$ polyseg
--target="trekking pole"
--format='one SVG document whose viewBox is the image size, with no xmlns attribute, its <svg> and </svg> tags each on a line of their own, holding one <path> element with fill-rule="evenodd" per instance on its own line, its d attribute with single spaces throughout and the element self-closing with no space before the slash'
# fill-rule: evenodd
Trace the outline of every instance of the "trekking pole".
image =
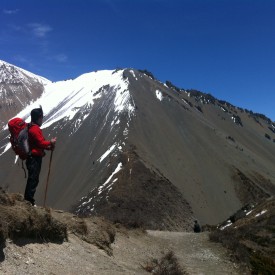
<svg viewBox="0 0 275 275">
<path fill-rule="evenodd" d="M 45 208 L 45 205 L 47 196 L 47 192 L 49 181 L 50 174 L 51 168 L 52 158 L 53 154 L 53 150 L 52 149 L 50 157 L 49 168 L 47 178 L 45 190 L 44 201 L 43 207 Z"/>
</svg>

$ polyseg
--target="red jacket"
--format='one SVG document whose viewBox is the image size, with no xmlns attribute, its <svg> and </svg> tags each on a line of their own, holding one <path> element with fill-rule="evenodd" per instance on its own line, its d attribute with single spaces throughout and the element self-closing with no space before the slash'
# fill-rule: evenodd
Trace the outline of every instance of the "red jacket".
<svg viewBox="0 0 275 275">
<path fill-rule="evenodd" d="M 31 152 L 33 156 L 39 156 L 43 157 L 45 154 L 44 150 L 50 150 L 52 147 L 51 142 L 46 140 L 45 139 L 42 133 L 42 131 L 38 125 L 32 123 L 29 129 L 29 144 Z"/>
</svg>

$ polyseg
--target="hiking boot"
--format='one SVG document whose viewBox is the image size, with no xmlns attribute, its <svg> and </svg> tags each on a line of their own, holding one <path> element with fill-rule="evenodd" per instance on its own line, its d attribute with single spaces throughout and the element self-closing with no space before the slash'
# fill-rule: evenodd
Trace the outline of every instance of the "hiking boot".
<svg viewBox="0 0 275 275">
<path fill-rule="evenodd" d="M 33 206 L 35 205 L 35 201 L 33 199 L 29 199 L 25 198 L 25 201 L 29 203 Z"/>
</svg>

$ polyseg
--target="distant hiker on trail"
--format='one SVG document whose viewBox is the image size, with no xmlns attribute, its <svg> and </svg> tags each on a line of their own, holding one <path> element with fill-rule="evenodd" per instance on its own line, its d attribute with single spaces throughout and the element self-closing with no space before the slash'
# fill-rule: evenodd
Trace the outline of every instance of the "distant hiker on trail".
<svg viewBox="0 0 275 275">
<path fill-rule="evenodd" d="M 31 122 L 28 127 L 29 127 L 28 133 L 29 137 L 30 155 L 27 157 L 26 164 L 28 172 L 28 176 L 27 183 L 24 196 L 25 200 L 29 201 L 33 205 L 35 205 L 34 195 L 39 181 L 39 177 L 42 163 L 42 159 L 45 155 L 44 150 L 54 150 L 56 141 L 56 138 L 53 138 L 49 141 L 45 140 L 45 139 L 40 128 L 42 124 L 43 120 L 43 111 L 41 105 L 40 108 L 34 109 L 31 112 Z"/>
<path fill-rule="evenodd" d="M 201 231 L 201 227 L 197 220 L 195 220 L 194 223 L 194 227 L 193 228 L 195 233 L 200 233 Z"/>
</svg>

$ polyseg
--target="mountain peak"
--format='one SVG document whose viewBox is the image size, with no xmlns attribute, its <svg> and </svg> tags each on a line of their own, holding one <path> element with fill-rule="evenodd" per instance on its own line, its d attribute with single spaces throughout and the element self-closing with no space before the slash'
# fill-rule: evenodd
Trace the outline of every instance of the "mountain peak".
<svg viewBox="0 0 275 275">
<path fill-rule="evenodd" d="M 0 83 L 6 83 L 15 84 L 19 83 L 23 81 L 35 81 L 40 83 L 44 85 L 51 83 L 51 81 L 43 77 L 34 74 L 28 71 L 8 63 L 4 61 L 0 60 Z"/>
<path fill-rule="evenodd" d="M 20 68 L 16 66 L 12 65 L 7 62 L 0 60 L 0 121 L 0 127 L 4 125 L 9 119 L 18 113 L 29 104 L 33 101 L 40 97 L 44 90 L 43 88 L 52 82 L 47 79 Z"/>
<path fill-rule="evenodd" d="M 30 119 L 29 115 L 31 110 L 34 106 L 42 105 L 45 115 L 45 120 L 42 128 L 46 128 L 54 123 L 63 119 L 70 120 L 74 118 L 77 113 L 81 116 L 79 123 L 84 121 L 88 115 L 94 103 L 102 97 L 106 97 L 106 101 L 113 101 L 112 107 L 115 113 L 119 113 L 123 111 L 128 111 L 129 115 L 133 112 L 134 108 L 133 104 L 130 99 L 130 94 L 128 89 L 129 81 L 123 76 L 124 70 L 103 70 L 83 74 L 75 79 L 73 79 L 51 83 L 45 86 L 45 91 L 41 97 L 33 104 L 28 106 L 18 114 L 20 117 L 24 117 L 26 120 Z"/>
</svg>

